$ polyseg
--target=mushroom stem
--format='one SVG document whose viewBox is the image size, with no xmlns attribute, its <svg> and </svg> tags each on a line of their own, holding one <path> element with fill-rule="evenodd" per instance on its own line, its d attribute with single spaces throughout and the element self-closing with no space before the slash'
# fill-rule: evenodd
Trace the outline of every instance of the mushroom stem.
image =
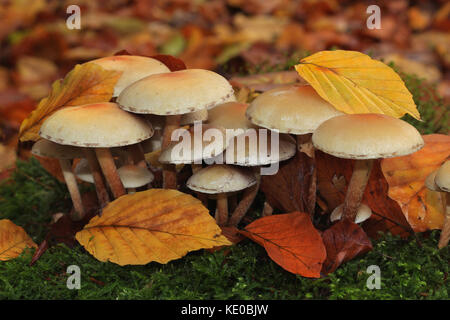
<svg viewBox="0 0 450 320">
<path fill-rule="evenodd" d="M 263 212 L 262 210 L 262 215 L 263 217 L 272 215 L 273 211 L 273 207 L 266 201 L 264 203 Z"/>
<path fill-rule="evenodd" d="M 77 184 L 75 176 L 72 170 L 71 161 L 66 159 L 59 159 L 60 166 L 70 195 L 71 197 L 74 208 L 74 211 L 71 216 L 71 220 L 78 221 L 84 217 L 85 213 L 80 192 Z"/>
<path fill-rule="evenodd" d="M 248 211 L 254 200 L 258 192 L 260 184 L 260 175 L 257 175 L 257 183 L 244 191 L 243 196 L 241 200 L 231 216 L 231 217 L 228 224 L 230 226 L 237 226 Z"/>
<path fill-rule="evenodd" d="M 145 156 L 142 147 L 140 143 L 136 144 L 134 144 L 127 147 L 128 150 L 131 156 L 132 160 L 134 164 L 140 167 L 146 168 L 147 167 L 145 159 Z"/>
<path fill-rule="evenodd" d="M 220 193 L 222 194 L 218 194 L 217 200 L 217 204 L 216 221 L 219 226 L 224 226 L 227 224 L 228 218 L 228 202 L 227 195 L 224 193 Z"/>
<path fill-rule="evenodd" d="M 181 115 L 170 115 L 166 117 L 166 122 L 163 131 L 162 150 L 166 148 L 170 144 L 171 140 L 171 136 L 173 131 L 180 127 Z M 177 187 L 176 168 L 174 164 L 163 165 L 163 188 L 168 189 L 176 189 Z"/>
<path fill-rule="evenodd" d="M 127 193 L 126 192 L 122 182 L 117 172 L 117 169 L 110 151 L 108 148 L 96 148 L 95 150 L 97 157 L 99 163 L 106 180 L 112 191 L 114 198 L 117 198 Z"/>
<path fill-rule="evenodd" d="M 440 249 L 448 245 L 450 238 L 450 192 L 447 192 L 445 198 L 444 203 L 444 207 L 446 210 L 446 214 L 443 227 L 441 231 L 438 247 Z"/>
<path fill-rule="evenodd" d="M 357 211 L 361 203 L 368 180 L 370 176 L 371 170 L 373 166 L 374 161 L 372 158 L 367 160 L 356 160 L 355 162 L 353 171 L 351 179 L 349 183 L 344 203 L 343 212 L 343 219 L 350 219 L 353 223 L 356 217 Z"/>
<path fill-rule="evenodd" d="M 95 152 L 91 149 L 83 148 L 83 153 L 89 164 L 90 169 L 93 176 L 95 186 L 98 200 L 100 204 L 100 209 L 103 209 L 108 203 L 110 201 L 108 193 L 104 182 L 103 177 L 100 166 L 95 155 Z"/>
<path fill-rule="evenodd" d="M 316 203 L 317 185 L 317 175 L 315 155 L 315 149 L 311 142 L 312 134 L 305 134 L 296 136 L 297 144 L 297 148 L 298 152 L 302 152 L 312 159 L 313 166 L 311 174 L 311 178 L 308 193 L 307 201 L 306 206 L 307 206 L 306 211 L 310 214 L 311 218 L 314 215 Z"/>
</svg>

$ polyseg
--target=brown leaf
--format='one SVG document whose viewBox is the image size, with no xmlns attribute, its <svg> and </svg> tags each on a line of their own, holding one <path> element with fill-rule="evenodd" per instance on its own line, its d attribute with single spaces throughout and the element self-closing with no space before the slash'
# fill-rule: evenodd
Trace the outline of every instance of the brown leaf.
<svg viewBox="0 0 450 320">
<path fill-rule="evenodd" d="M 246 226 L 245 229 L 240 231 L 244 235 L 264 247 L 271 259 L 287 271 L 307 277 L 319 278 L 322 265 L 326 257 L 326 250 L 319 233 L 313 226 L 308 214 L 300 212 L 293 212 L 293 213 L 273 215 L 261 218 Z"/>
<path fill-rule="evenodd" d="M 362 228 L 358 225 L 346 219 L 339 221 L 330 228 L 323 232 L 322 237 L 325 247 L 326 247 L 327 257 L 323 265 L 322 273 L 327 274 L 333 272 L 342 264 L 361 254 L 365 253 L 372 250 L 372 245 L 370 240 Z"/>
<path fill-rule="evenodd" d="M 265 195 L 266 199 L 273 208 L 277 208 L 284 212 L 291 212 L 295 211 L 308 212 L 308 194 L 311 182 L 311 179 L 314 168 L 314 161 L 309 156 L 302 152 L 297 152 L 296 156 L 281 163 L 278 172 L 274 175 L 266 175 L 262 176 L 260 188 Z"/>
</svg>

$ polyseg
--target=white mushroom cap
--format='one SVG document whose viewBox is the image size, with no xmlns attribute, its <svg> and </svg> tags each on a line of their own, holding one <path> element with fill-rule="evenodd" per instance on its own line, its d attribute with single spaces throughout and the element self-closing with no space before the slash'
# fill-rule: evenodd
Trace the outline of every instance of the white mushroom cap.
<svg viewBox="0 0 450 320">
<path fill-rule="evenodd" d="M 151 172 L 146 168 L 134 165 L 125 165 L 116 170 L 125 188 L 138 188 L 146 185 L 150 183 L 154 180 L 154 176 L 152 172 Z"/>
<path fill-rule="evenodd" d="M 148 169 L 133 165 L 125 165 L 120 167 L 117 171 L 120 178 L 125 188 L 138 188 L 143 186 L 153 181 L 154 177 L 153 173 L 148 170 Z M 82 158 L 75 168 L 75 175 L 82 181 L 90 183 L 95 183 L 87 160 Z"/>
<path fill-rule="evenodd" d="M 366 220 L 369 219 L 372 214 L 371 208 L 364 204 L 361 204 L 359 208 L 358 209 L 357 214 L 355 219 L 355 223 L 361 223 Z M 345 204 L 340 205 L 334 209 L 330 216 L 331 223 L 332 222 L 333 222 L 341 219 L 343 210 L 343 205 Z"/>
<path fill-rule="evenodd" d="M 201 169 L 189 178 L 186 184 L 189 189 L 200 192 L 210 194 L 215 194 L 233 192 L 242 190 L 252 186 L 257 182 L 256 178 L 252 172 L 246 169 L 229 165 L 216 164 Z"/>
<path fill-rule="evenodd" d="M 44 138 L 60 144 L 84 147 L 103 147 L 105 148 L 123 146 L 140 142 L 149 138 L 153 135 L 153 129 L 144 119 L 120 109 L 116 103 L 96 103 L 64 108 L 57 111 L 47 118 L 43 123 L 40 129 L 39 135 Z"/>
<path fill-rule="evenodd" d="M 441 191 L 439 187 L 436 185 L 435 180 L 436 175 L 437 171 L 436 169 L 435 171 L 434 171 L 428 175 L 425 181 L 425 185 L 429 190 L 436 191 Z"/>
<path fill-rule="evenodd" d="M 242 134 L 234 138 L 234 142 L 230 143 L 225 153 L 224 158 L 227 164 L 232 164 L 242 166 L 262 166 L 280 162 L 288 159 L 294 156 L 296 152 L 296 142 L 289 134 L 279 134 L 278 147 L 278 156 L 276 153 L 272 153 L 272 144 L 271 131 L 267 130 L 267 140 L 266 152 L 263 153 L 263 157 L 260 156 L 260 150 L 262 147 L 259 142 L 260 138 L 260 131 L 256 129 L 256 143 L 252 142 L 250 138 L 246 138 L 245 134 Z M 233 152 L 233 156 L 230 156 L 229 152 Z M 244 144 L 244 148 L 240 147 Z"/>
<path fill-rule="evenodd" d="M 121 92 L 124 89 L 129 85 L 141 79 L 150 75 L 170 72 L 170 69 L 164 64 L 158 60 L 148 57 L 128 55 L 119 55 L 117 56 L 110 56 L 97 59 L 87 62 L 96 64 L 107 70 L 123 71 L 123 73 L 115 85 L 114 90 L 113 97 L 117 97 Z"/>
<path fill-rule="evenodd" d="M 435 181 L 436 185 L 442 190 L 446 192 L 450 192 L 450 160 L 447 160 L 438 170 L 436 174 Z"/>
<path fill-rule="evenodd" d="M 32 148 L 31 153 L 38 156 L 59 159 L 66 159 L 68 160 L 73 159 L 80 158 L 84 157 L 84 155 L 81 148 L 74 147 L 70 146 L 61 145 L 51 141 L 45 139 L 41 139 L 33 144 Z"/>
<path fill-rule="evenodd" d="M 173 142 L 161 152 L 158 161 L 165 164 L 189 164 L 202 161 L 204 159 L 209 159 L 221 154 L 228 147 L 228 142 L 224 128 L 219 128 L 206 124 L 202 124 L 202 132 L 197 142 L 196 141 L 196 136 L 194 130 L 195 127 L 191 127 L 189 131 L 190 143 L 190 148 L 186 150 L 182 147 L 184 143 L 183 139 Z M 208 138 L 205 135 L 209 130 L 215 130 L 216 134 L 220 134 L 220 140 L 210 139 L 213 141 L 204 141 Z M 200 147 L 195 148 L 196 142 Z"/>
<path fill-rule="evenodd" d="M 226 79 L 217 73 L 208 70 L 198 69 L 188 69 L 174 72 L 153 75 L 142 79 L 132 84 L 122 91 L 117 100 L 122 109 L 135 113 L 163 115 L 176 115 L 190 113 L 205 109 L 209 109 L 214 107 L 219 104 L 229 101 L 235 101 L 234 91 L 232 87 Z"/>
<path fill-rule="evenodd" d="M 312 140 L 314 147 L 324 152 L 340 158 L 351 159 L 368 159 L 387 158 L 407 155 L 415 152 L 424 146 L 424 142 L 422 137 L 418 131 L 411 125 L 404 121 L 390 116 L 379 114 L 347 114 L 332 118 L 322 123 L 312 135 Z"/>
<path fill-rule="evenodd" d="M 290 85 L 273 89 L 265 92 L 260 95 L 251 103 L 246 112 L 247 117 L 253 124 L 273 130 L 275 129 L 282 133 L 290 133 L 298 135 L 311 133 L 323 122 L 329 119 L 343 114 L 325 100 L 321 98 L 311 86 L 307 85 Z"/>
<path fill-rule="evenodd" d="M 242 129 L 257 128 L 257 126 L 252 123 L 246 118 L 245 114 L 249 104 L 237 102 L 228 102 L 223 104 L 219 105 L 212 109 L 208 111 L 208 123 L 213 126 L 222 127 L 226 129 Z"/>
</svg>

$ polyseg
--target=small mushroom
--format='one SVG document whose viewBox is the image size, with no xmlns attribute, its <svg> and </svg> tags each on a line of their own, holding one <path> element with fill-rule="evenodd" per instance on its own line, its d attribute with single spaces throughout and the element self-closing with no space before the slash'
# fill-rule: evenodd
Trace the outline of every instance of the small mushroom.
<svg viewBox="0 0 450 320">
<path fill-rule="evenodd" d="M 447 160 L 437 171 L 434 181 L 441 191 L 445 192 L 445 203 L 446 213 L 443 227 L 441 232 L 440 239 L 438 245 L 439 248 L 442 248 L 448 245 L 450 238 L 450 160 Z"/>
<path fill-rule="evenodd" d="M 117 101 L 122 109 L 135 113 L 160 115 L 166 117 L 163 132 L 162 149 L 164 149 L 171 143 L 172 132 L 180 127 L 182 115 L 199 111 L 205 109 L 210 109 L 221 103 L 235 100 L 234 94 L 234 90 L 225 78 L 214 72 L 208 70 L 196 69 L 189 69 L 173 72 L 153 75 L 140 80 L 127 87 L 118 97 Z M 163 174 L 164 188 L 176 188 L 176 170 L 174 165 L 166 165 Z"/>
<path fill-rule="evenodd" d="M 215 195 L 217 202 L 216 220 L 219 226 L 223 226 L 227 225 L 228 219 L 228 194 L 240 191 L 249 188 L 257 183 L 257 181 L 253 173 L 247 169 L 229 165 L 216 164 L 201 169 L 189 178 L 186 185 L 190 189 L 199 192 L 211 195 Z"/>
<path fill-rule="evenodd" d="M 83 157 L 82 149 L 58 144 L 45 139 L 39 139 L 33 146 L 31 150 L 32 154 L 43 157 L 58 159 L 63 175 L 67 187 L 73 203 L 74 209 L 72 216 L 72 220 L 80 220 L 85 216 L 85 211 L 80 193 L 72 168 L 71 160 L 77 158 Z"/>
<path fill-rule="evenodd" d="M 117 171 L 124 188 L 126 188 L 128 193 L 135 192 L 135 189 L 147 185 L 153 181 L 154 177 L 153 173 L 147 169 L 137 165 L 129 164 L 120 167 Z M 90 183 L 94 183 L 94 179 L 90 169 L 89 165 L 86 159 L 82 159 L 75 168 L 75 175 L 82 181 Z"/>
<path fill-rule="evenodd" d="M 320 97 L 310 85 L 286 85 L 265 92 L 258 96 L 250 105 L 247 109 L 246 115 L 249 120 L 256 125 L 273 130 L 277 130 L 281 133 L 292 134 L 296 136 L 298 150 L 305 152 L 310 158 L 315 159 L 315 152 L 311 142 L 311 137 L 316 128 L 323 122 L 329 119 L 344 114 L 332 106 L 329 102 Z M 311 178 L 311 185 L 308 198 L 309 200 L 307 211 L 313 216 L 316 203 L 316 168 L 314 167 Z"/>
<path fill-rule="evenodd" d="M 89 150 L 85 153 L 91 166 L 91 169 L 95 177 L 99 176 L 98 166 L 95 166 L 95 157 L 96 156 L 98 164 L 115 198 L 119 197 L 125 193 L 124 187 L 119 177 L 110 148 L 126 146 L 140 142 L 149 138 L 153 135 L 153 129 L 145 120 L 138 117 L 121 109 L 114 103 L 97 103 L 65 108 L 57 111 L 44 121 L 40 130 L 40 136 L 44 138 L 61 144 L 82 147 Z M 95 178 L 97 192 L 103 197 L 103 191 L 99 187 L 98 183 L 99 179 Z M 89 151 L 94 150 L 95 156 L 91 152 Z"/>
<path fill-rule="evenodd" d="M 358 209 L 356 214 L 355 223 L 359 224 L 370 218 L 372 214 L 371 208 L 364 204 L 361 204 Z M 330 216 L 330 221 L 333 222 L 341 219 L 343 210 L 343 204 L 342 204 L 338 206 L 332 211 L 332 212 Z"/>
<path fill-rule="evenodd" d="M 339 158 L 350 159 L 355 159 L 352 176 L 348 186 L 343 209 L 343 218 L 355 221 L 371 171 L 375 159 L 401 156 L 411 154 L 422 148 L 424 144 L 421 134 L 413 126 L 402 120 L 382 114 L 348 114 L 332 118 L 322 123 L 311 136 L 314 147 L 324 152 Z"/>
</svg>

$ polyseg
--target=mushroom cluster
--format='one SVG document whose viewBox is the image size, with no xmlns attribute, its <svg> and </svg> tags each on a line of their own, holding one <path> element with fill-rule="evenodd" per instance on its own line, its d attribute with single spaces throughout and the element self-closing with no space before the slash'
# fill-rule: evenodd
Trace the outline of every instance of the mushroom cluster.
<svg viewBox="0 0 450 320">
<path fill-rule="evenodd" d="M 171 71 L 159 61 L 151 58 L 127 55 L 102 58 L 88 62 L 100 65 L 105 69 L 122 71 L 110 102 L 68 107 L 56 111 L 43 122 L 39 134 L 42 139 L 35 143 L 32 151 L 35 155 L 58 159 L 74 206 L 72 218 L 79 221 L 85 213 L 76 179 L 95 184 L 100 210 L 109 202 L 125 194 L 152 187 L 158 169 L 146 160 L 145 154 L 159 151 L 158 161 L 162 166 L 162 186 L 169 189 L 188 188 L 208 207 L 213 208 L 218 226 L 237 226 L 251 206 L 258 192 L 262 174 L 274 174 L 269 169 L 291 158 L 301 150 L 315 162 L 315 149 L 342 159 L 354 159 L 353 173 L 349 182 L 344 203 L 334 209 L 330 216 L 331 223 L 342 218 L 361 223 L 372 215 L 370 208 L 361 201 L 375 160 L 412 154 L 424 146 L 423 138 L 416 129 L 403 120 L 380 114 L 344 114 L 322 99 L 310 85 L 286 85 L 261 93 L 250 104 L 237 102 L 231 85 L 223 76 L 209 70 L 195 69 Z M 449 186 L 449 161 L 426 181 L 429 188 L 447 193 L 447 214 L 439 246 L 445 246 L 450 239 Z M 313 164 L 307 210 L 312 217 L 316 208 L 316 168 Z M 183 180 L 176 177 L 179 166 L 186 168 L 190 176 Z M 265 202 L 262 216 L 272 214 L 273 208 Z M 75 165 L 72 159 L 81 159 Z"/>
</svg>

